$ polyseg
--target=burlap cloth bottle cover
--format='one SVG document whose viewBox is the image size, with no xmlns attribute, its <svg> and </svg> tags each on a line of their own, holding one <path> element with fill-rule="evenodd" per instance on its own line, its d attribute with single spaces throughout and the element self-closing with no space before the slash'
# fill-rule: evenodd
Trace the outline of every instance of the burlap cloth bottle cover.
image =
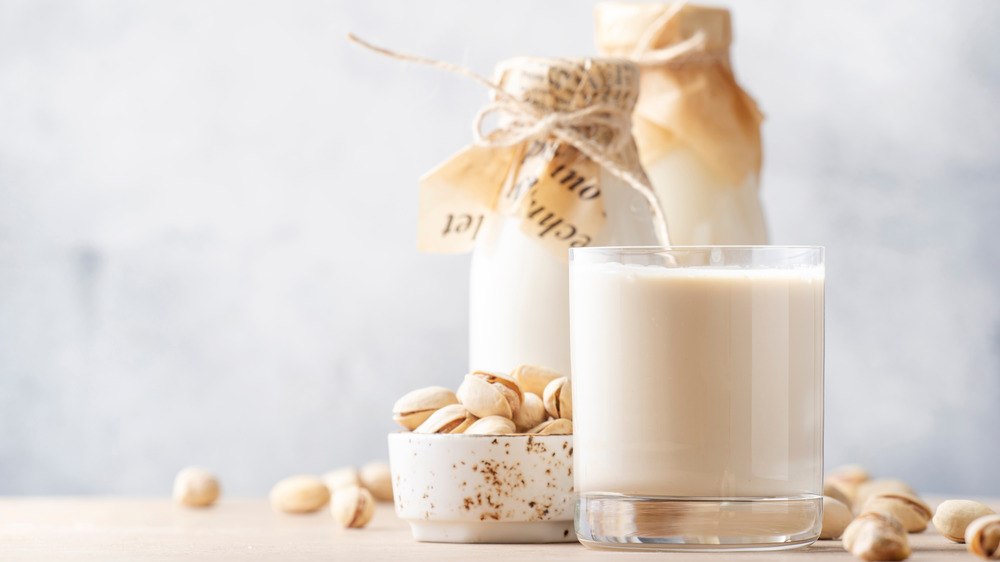
<svg viewBox="0 0 1000 562">
<path fill-rule="evenodd" d="M 626 60 L 598 59 L 560 59 L 520 57 L 499 64 L 493 82 L 448 63 L 398 53 L 374 46 L 350 34 L 348 39 L 390 57 L 434 66 L 470 77 L 490 89 L 494 100 L 476 116 L 473 129 L 475 142 L 420 178 L 418 246 L 423 251 L 451 253 L 470 251 L 484 223 L 500 212 L 520 217 L 520 229 L 560 259 L 567 260 L 567 248 L 588 245 L 606 221 L 601 195 L 600 170 L 606 170 L 646 196 L 660 244 L 669 244 L 665 219 L 640 163 L 632 132 L 631 114 L 639 91 L 639 68 Z M 496 113 L 498 126 L 488 134 L 483 131 L 484 120 Z"/>
</svg>

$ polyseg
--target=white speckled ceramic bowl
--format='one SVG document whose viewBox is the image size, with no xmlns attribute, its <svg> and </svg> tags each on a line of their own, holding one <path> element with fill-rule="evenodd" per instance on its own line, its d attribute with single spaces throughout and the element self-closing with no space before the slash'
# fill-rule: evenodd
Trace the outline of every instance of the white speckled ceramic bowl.
<svg viewBox="0 0 1000 562">
<path fill-rule="evenodd" d="M 389 434 L 388 441 L 396 514 L 410 524 L 413 535 L 418 541 L 474 543 L 532 543 L 577 541 L 573 525 L 573 510 L 572 435 L 501 435 L 423 434 L 401 432 Z"/>
</svg>

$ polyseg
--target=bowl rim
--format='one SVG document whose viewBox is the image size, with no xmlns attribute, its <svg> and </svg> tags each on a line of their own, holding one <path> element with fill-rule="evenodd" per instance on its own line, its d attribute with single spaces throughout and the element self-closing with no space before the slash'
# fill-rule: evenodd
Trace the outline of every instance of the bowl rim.
<svg viewBox="0 0 1000 562">
<path fill-rule="evenodd" d="M 416 437 L 420 439 L 437 439 L 441 440 L 458 439 L 495 439 L 508 440 L 529 438 L 542 439 L 572 438 L 574 434 L 542 434 L 520 433 L 494 435 L 480 434 L 462 434 L 440 433 L 416 433 L 411 431 L 401 430 L 388 433 L 389 438 L 393 438 L 405 436 L 410 437 Z"/>
</svg>

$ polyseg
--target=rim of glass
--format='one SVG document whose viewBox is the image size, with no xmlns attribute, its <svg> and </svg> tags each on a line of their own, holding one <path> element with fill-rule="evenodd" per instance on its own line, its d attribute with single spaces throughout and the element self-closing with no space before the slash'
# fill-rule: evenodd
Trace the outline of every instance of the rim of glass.
<svg viewBox="0 0 1000 562">
<path fill-rule="evenodd" d="M 685 245 L 672 245 L 670 246 L 598 246 L 570 248 L 570 252 L 613 251 L 627 253 L 651 253 L 675 251 L 743 249 L 758 250 L 802 250 L 825 251 L 825 246 L 813 245 Z"/>
</svg>

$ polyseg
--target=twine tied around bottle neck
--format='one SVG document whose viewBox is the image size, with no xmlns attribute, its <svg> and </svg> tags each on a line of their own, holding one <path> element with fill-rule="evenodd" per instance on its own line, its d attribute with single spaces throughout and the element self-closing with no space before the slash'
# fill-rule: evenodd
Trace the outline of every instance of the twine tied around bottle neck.
<svg viewBox="0 0 1000 562">
<path fill-rule="evenodd" d="M 709 50 L 705 32 L 700 30 L 687 39 L 659 48 L 652 48 L 654 44 L 665 29 L 680 13 L 684 7 L 688 4 L 688 0 L 681 0 L 672 4 L 655 19 L 645 30 L 636 43 L 631 54 L 627 58 L 641 66 L 678 67 L 695 64 L 703 64 L 719 60 L 727 56 L 726 52 Z"/>
<path fill-rule="evenodd" d="M 670 245 L 666 220 L 655 193 L 647 178 L 639 176 L 616 162 L 611 154 L 627 145 L 631 139 L 631 114 L 619 107 L 606 103 L 599 103 L 574 111 L 548 111 L 520 99 L 505 90 L 497 84 L 463 67 L 447 62 L 400 53 L 374 45 L 348 32 L 347 40 L 387 57 L 430 66 L 467 77 L 488 88 L 494 95 L 493 101 L 478 113 L 473 123 L 473 133 L 476 145 L 487 147 L 508 147 L 533 139 L 553 137 L 574 147 L 591 160 L 638 191 L 647 200 L 654 222 L 655 232 L 662 246 Z M 487 134 L 483 132 L 484 119 L 495 112 L 501 119 L 496 129 Z M 584 132 L 599 127 L 604 133 L 599 140 Z"/>
</svg>

